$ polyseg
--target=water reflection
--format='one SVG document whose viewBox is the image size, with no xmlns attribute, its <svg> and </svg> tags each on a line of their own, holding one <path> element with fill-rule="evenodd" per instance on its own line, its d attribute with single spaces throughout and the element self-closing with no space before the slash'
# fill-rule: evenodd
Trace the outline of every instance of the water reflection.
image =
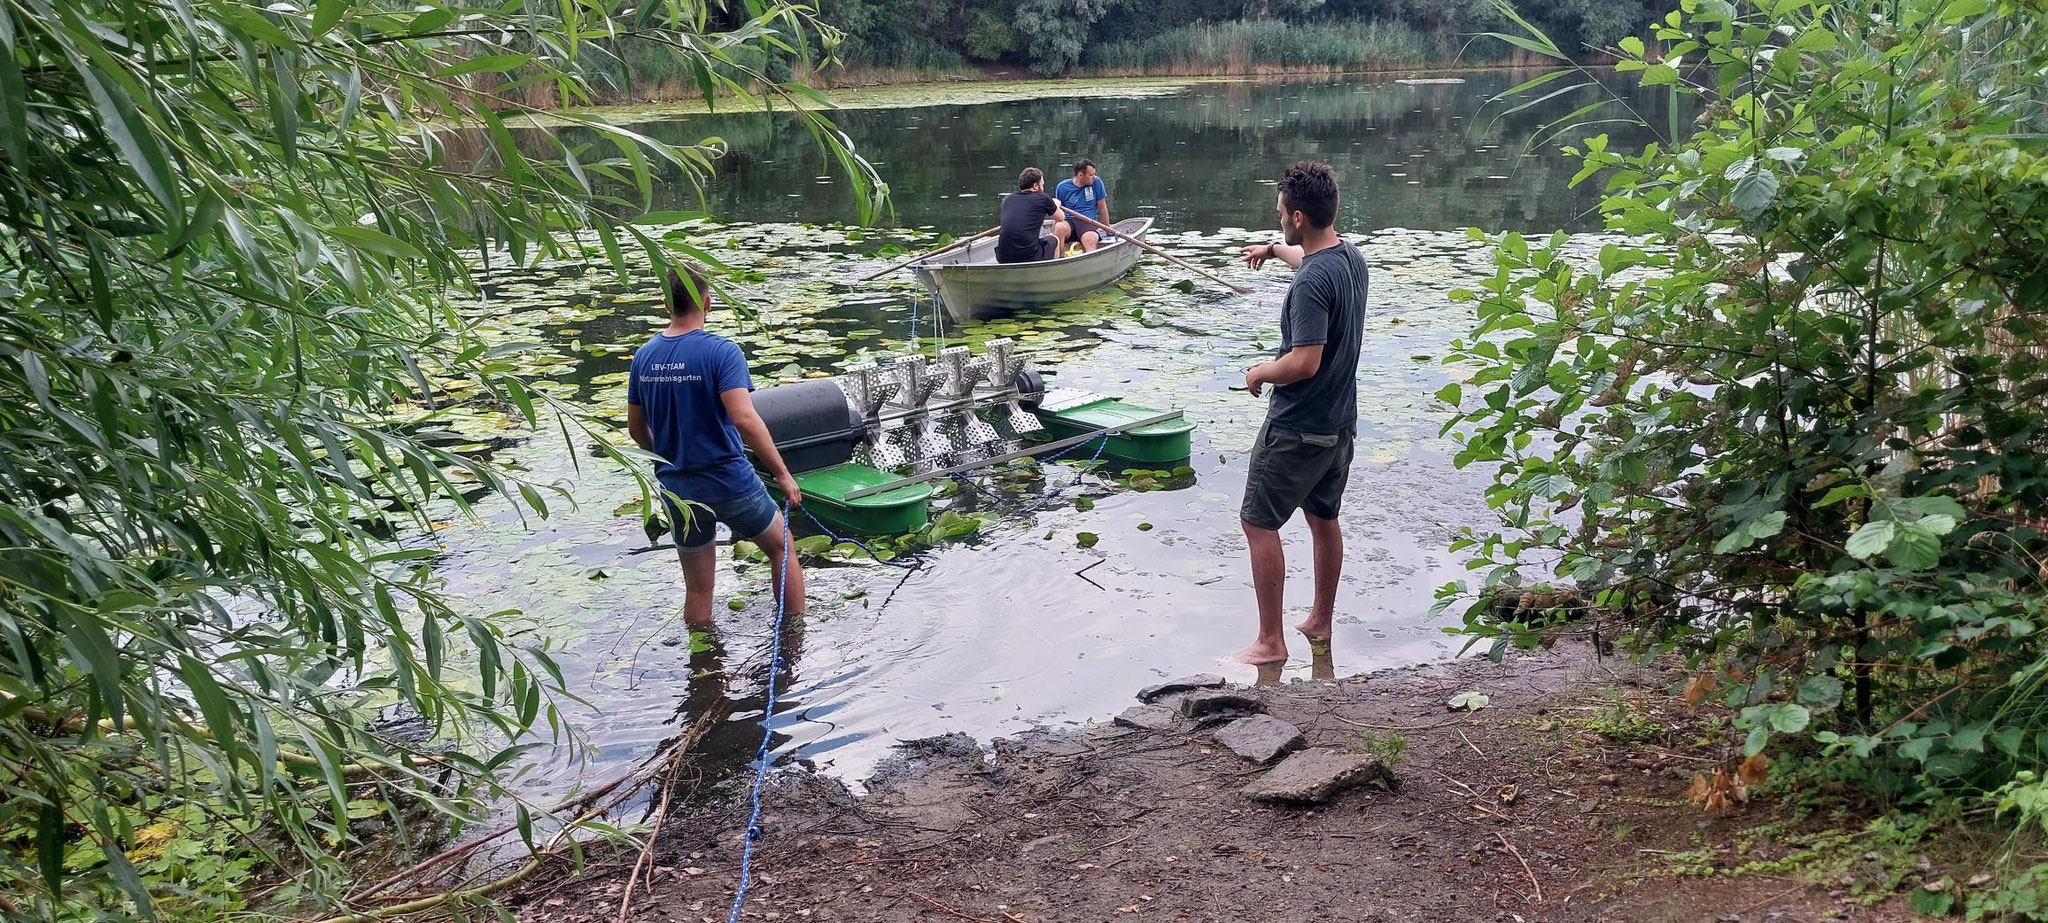
<svg viewBox="0 0 2048 923">
<path fill-rule="evenodd" d="M 999 194 L 1010 190 L 1019 169 L 1035 164 L 1057 178 L 1074 158 L 1087 157 L 1099 163 L 1116 215 L 1151 214 L 1165 230 L 1266 227 L 1277 170 L 1298 158 L 1325 159 L 1345 181 L 1339 230 L 1354 232 L 1388 227 L 1445 230 L 1476 226 L 1497 230 L 1594 229 L 1600 189 L 1569 186 L 1576 164 L 1527 145 L 1548 125 L 1609 91 L 1586 88 L 1516 112 L 1488 100 L 1528 76 L 1517 72 L 1475 72 L 1462 84 L 1407 85 L 1384 79 L 1199 82 L 1176 96 L 1048 98 L 996 103 L 839 111 L 832 117 L 890 184 L 898 224 L 964 231 L 991 224 Z M 635 126 L 664 141 L 687 143 L 715 134 L 732 146 L 701 200 L 687 184 L 671 183 L 659 193 L 658 209 L 707 208 L 723 217 L 748 221 L 846 222 L 856 213 L 852 193 L 797 120 L 781 115 L 746 113 L 690 117 Z M 1670 96 L 1634 87 L 1613 87 L 1651 125 L 1666 124 Z M 1598 126 L 1623 150 L 1654 140 L 1650 129 L 1615 124 Z M 565 130 L 570 142 L 596 141 L 586 131 Z M 529 139 L 538 157 L 555 149 L 536 137 Z M 634 200 L 632 189 L 609 190 Z"/>
</svg>

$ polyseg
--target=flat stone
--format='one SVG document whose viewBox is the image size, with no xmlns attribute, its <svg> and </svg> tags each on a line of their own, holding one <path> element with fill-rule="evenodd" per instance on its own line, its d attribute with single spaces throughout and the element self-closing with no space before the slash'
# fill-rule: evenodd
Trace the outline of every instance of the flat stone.
<svg viewBox="0 0 2048 923">
<path fill-rule="evenodd" d="M 1163 683 L 1146 687 L 1138 692 L 1137 697 L 1141 702 L 1152 703 L 1164 696 L 1176 693 L 1207 689 L 1221 688 L 1227 682 L 1223 676 L 1212 674 L 1197 674 L 1180 678 Z"/>
<path fill-rule="evenodd" d="M 1231 722 L 1214 733 L 1214 740 L 1242 758 L 1257 764 L 1268 764 L 1305 746 L 1303 734 L 1295 725 L 1261 714 Z"/>
<path fill-rule="evenodd" d="M 1139 705 L 1127 709 L 1114 718 L 1113 723 L 1118 726 L 1163 734 L 1177 733 L 1184 729 L 1184 719 L 1172 709 L 1155 705 Z"/>
<path fill-rule="evenodd" d="M 1368 784 L 1374 784 L 1390 792 L 1398 788 L 1398 780 L 1382 761 L 1370 756 L 1344 753 L 1324 748 L 1312 748 L 1296 753 L 1243 789 L 1244 795 L 1253 801 L 1290 804 L 1322 804 L 1345 790 Z"/>
<path fill-rule="evenodd" d="M 1230 690 L 1205 690 L 1186 693 L 1179 699 L 1179 708 L 1182 715 L 1193 718 L 1206 720 L 1243 717 L 1264 712 L 1263 703 L 1255 696 L 1242 692 Z"/>
</svg>

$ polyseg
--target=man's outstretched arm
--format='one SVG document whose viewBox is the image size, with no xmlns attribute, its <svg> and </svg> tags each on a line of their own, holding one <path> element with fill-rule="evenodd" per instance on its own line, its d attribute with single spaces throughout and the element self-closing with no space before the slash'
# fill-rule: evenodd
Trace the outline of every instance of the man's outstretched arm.
<svg viewBox="0 0 2048 923">
<path fill-rule="evenodd" d="M 1242 258 L 1251 269 L 1259 269 L 1269 259 L 1277 258 L 1292 268 L 1298 269 L 1306 254 L 1304 247 L 1282 243 L 1248 245 L 1242 249 Z"/>
</svg>

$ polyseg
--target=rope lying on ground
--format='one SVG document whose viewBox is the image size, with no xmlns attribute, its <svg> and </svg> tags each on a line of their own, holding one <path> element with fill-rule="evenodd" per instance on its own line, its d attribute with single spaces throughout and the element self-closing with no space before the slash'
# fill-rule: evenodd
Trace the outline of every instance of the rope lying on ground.
<svg viewBox="0 0 2048 923">
<path fill-rule="evenodd" d="M 790 562 L 795 553 L 789 519 L 792 507 L 785 498 L 783 505 L 783 553 L 779 565 L 781 576 L 776 589 L 777 610 L 771 636 L 771 654 L 766 700 L 762 721 L 762 738 L 756 753 L 757 771 L 751 790 L 751 810 L 745 831 L 739 880 L 727 923 L 738 923 L 751 887 L 753 852 L 761 833 L 759 822 L 762 811 L 762 794 L 771 764 L 770 753 L 774 719 L 780 691 L 780 672 L 784 665 L 781 650 L 784 623 L 787 613 L 787 582 Z"/>
</svg>

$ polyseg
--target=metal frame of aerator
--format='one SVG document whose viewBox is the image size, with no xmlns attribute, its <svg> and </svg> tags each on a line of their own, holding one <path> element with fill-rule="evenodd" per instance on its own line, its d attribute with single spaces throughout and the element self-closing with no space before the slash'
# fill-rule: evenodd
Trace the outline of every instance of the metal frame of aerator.
<svg viewBox="0 0 2048 923">
<path fill-rule="evenodd" d="M 885 369 L 870 361 L 856 365 L 838 380 L 851 409 L 867 426 L 866 449 L 870 466 L 889 471 L 905 464 L 933 466 L 910 476 L 849 492 L 844 499 L 854 500 L 1010 460 L 1053 451 L 1179 417 L 1180 411 L 1165 412 L 1141 420 L 1093 430 L 1055 441 L 1006 451 L 1007 446 L 1045 428 L 1038 418 L 1020 405 L 1025 398 L 1043 400 L 1043 390 L 1027 393 L 1018 386 L 1027 368 L 1009 339 L 989 340 L 981 357 L 972 356 L 965 345 L 943 349 L 934 363 L 919 353 L 898 357 Z M 998 421 L 1006 434 L 974 412 L 999 403 L 1006 405 L 1007 413 Z M 915 454 L 904 449 L 907 440 Z"/>
<path fill-rule="evenodd" d="M 1019 403 L 1030 396 L 1020 390 L 1017 382 L 1027 368 L 1015 354 L 1012 340 L 990 340 L 982 356 L 972 356 L 965 345 L 942 350 L 935 362 L 918 353 L 896 357 L 886 368 L 869 361 L 852 367 L 838 381 L 853 414 L 863 421 L 867 433 L 862 445 L 870 466 L 888 471 L 907 464 L 918 468 L 954 466 L 1003 452 L 1006 445 L 1043 429 L 1041 422 Z M 1008 411 L 992 424 L 974 411 L 1000 404 Z"/>
</svg>

